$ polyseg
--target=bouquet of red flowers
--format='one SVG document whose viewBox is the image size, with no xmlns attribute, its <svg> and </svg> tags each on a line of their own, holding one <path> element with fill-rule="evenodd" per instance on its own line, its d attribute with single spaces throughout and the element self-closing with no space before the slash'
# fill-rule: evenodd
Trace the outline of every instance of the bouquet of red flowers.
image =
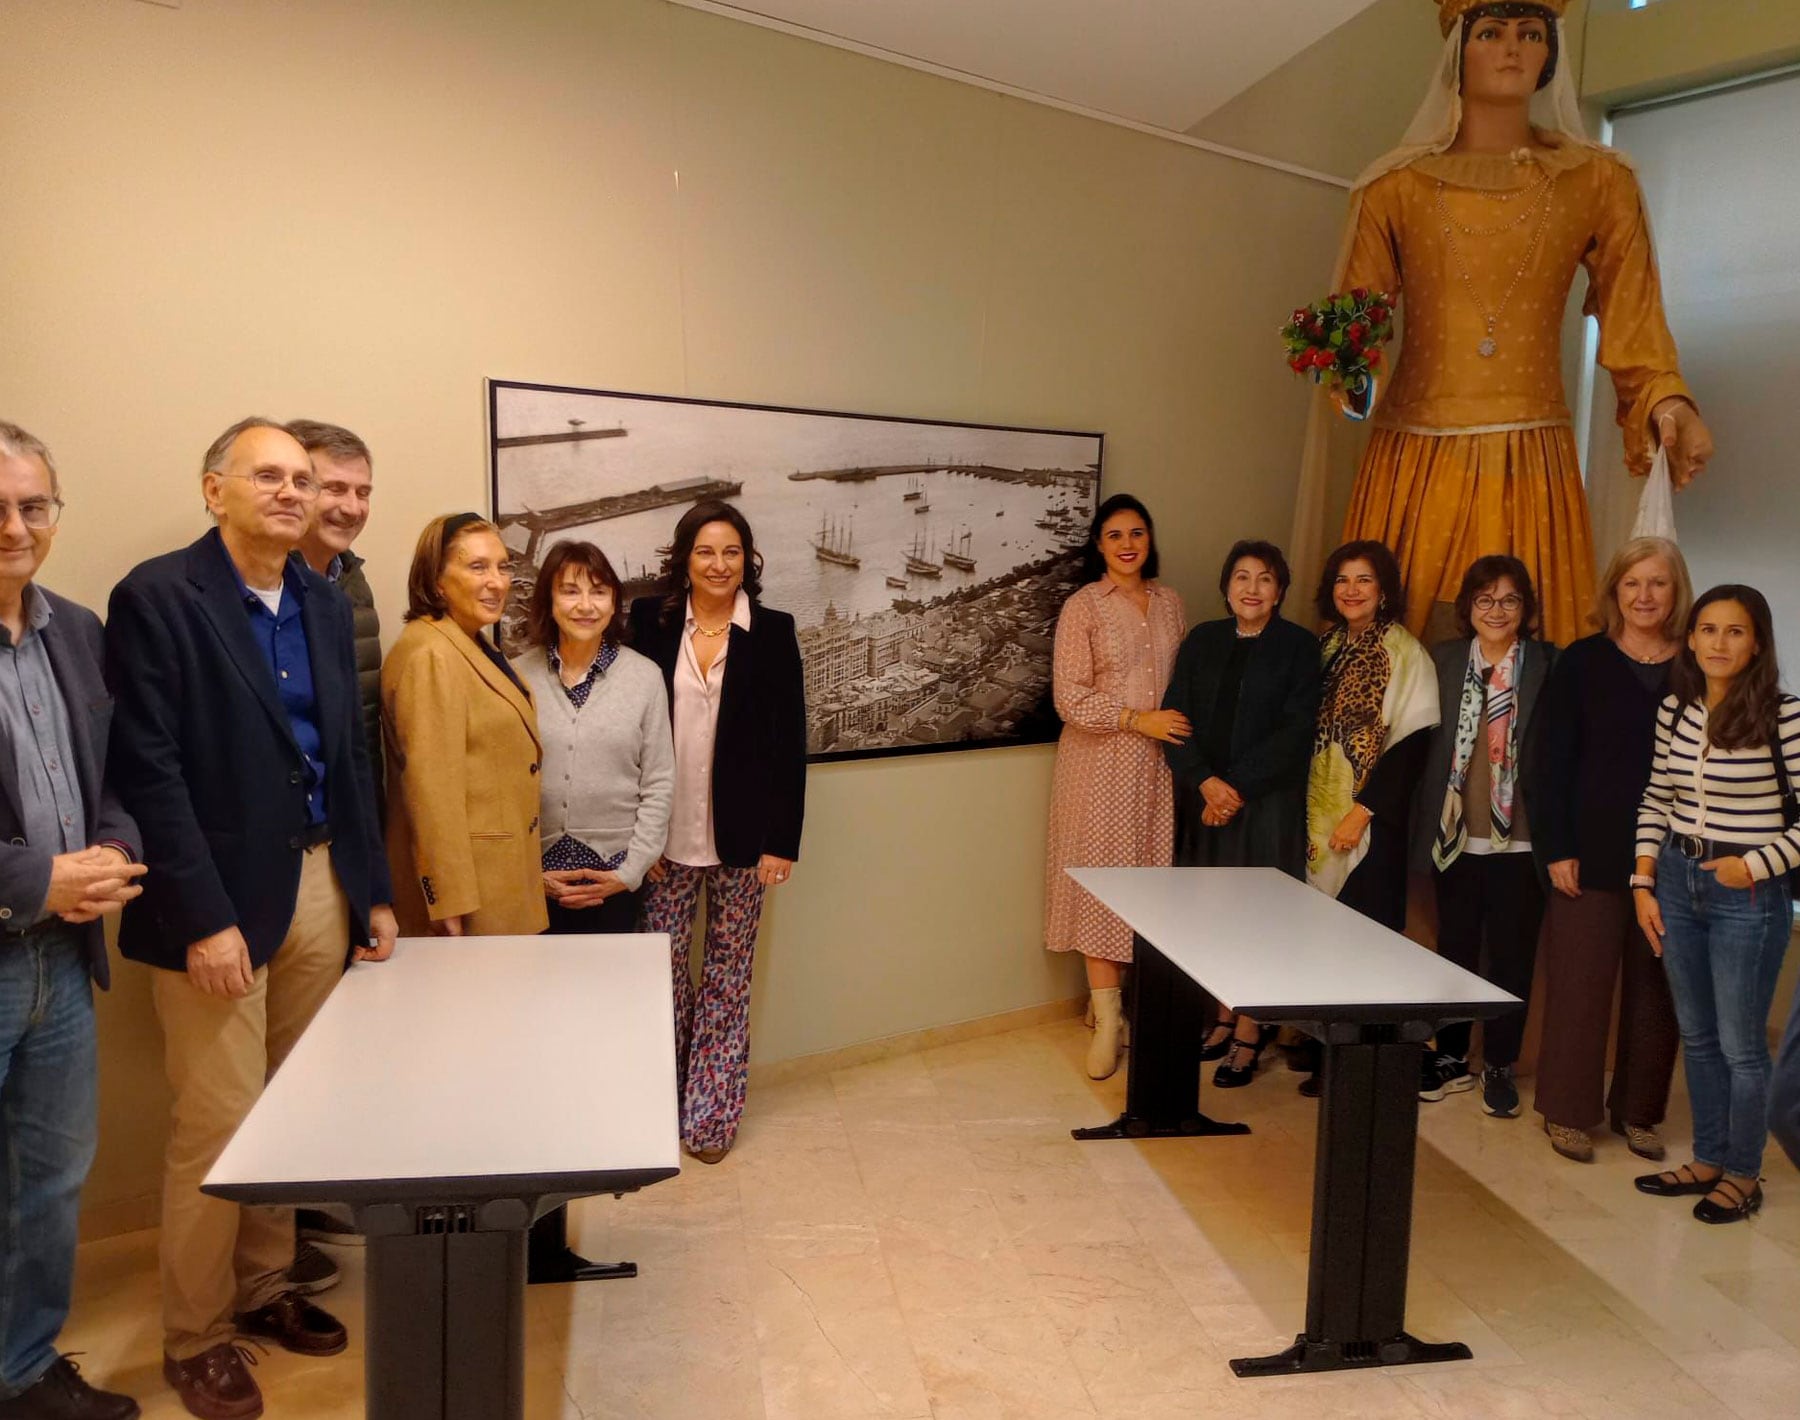
<svg viewBox="0 0 1800 1420">
<path fill-rule="evenodd" d="M 1378 372 L 1383 362 L 1383 346 L 1392 336 L 1393 299 L 1386 294 L 1357 288 L 1347 293 L 1333 295 L 1316 304 L 1296 311 L 1281 331 L 1291 370 L 1328 385 L 1332 393 L 1344 399 L 1348 413 L 1357 418 L 1365 417 L 1374 400 Z"/>
</svg>

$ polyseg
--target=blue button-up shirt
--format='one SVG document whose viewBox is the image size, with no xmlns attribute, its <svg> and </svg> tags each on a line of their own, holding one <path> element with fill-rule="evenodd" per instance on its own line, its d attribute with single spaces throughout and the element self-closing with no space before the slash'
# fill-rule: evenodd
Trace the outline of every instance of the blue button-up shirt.
<svg viewBox="0 0 1800 1420">
<path fill-rule="evenodd" d="M 267 659 L 293 734 L 304 758 L 309 823 L 316 825 L 326 821 L 326 771 L 322 756 L 322 741 L 308 646 L 302 616 L 306 593 L 305 583 L 291 559 L 285 569 L 279 609 L 272 613 L 259 595 L 248 587 L 227 552 L 226 559 L 238 584 L 253 636 Z"/>
<path fill-rule="evenodd" d="M 87 846 L 85 815 L 75 764 L 69 716 L 42 635 L 53 612 L 48 600 L 29 584 L 25 590 L 25 625 L 23 637 L 15 644 L 6 628 L 0 626 L 0 747 L 10 752 L 24 842 L 55 854 L 79 851 Z"/>
</svg>

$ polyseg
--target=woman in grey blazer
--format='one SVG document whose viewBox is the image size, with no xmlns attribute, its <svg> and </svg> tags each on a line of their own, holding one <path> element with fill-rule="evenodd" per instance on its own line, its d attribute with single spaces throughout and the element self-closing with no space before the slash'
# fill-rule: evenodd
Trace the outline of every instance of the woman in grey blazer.
<svg viewBox="0 0 1800 1420">
<path fill-rule="evenodd" d="M 588 542 L 561 542 L 552 547 L 539 574 L 526 617 L 531 646 L 512 665 L 537 702 L 542 745 L 540 838 L 543 846 L 543 879 L 551 933 L 629 932 L 636 929 L 640 889 L 646 870 L 660 859 L 666 839 L 675 776 L 666 692 L 660 670 L 648 659 L 621 644 L 620 582 L 602 550 Z"/>
<path fill-rule="evenodd" d="M 1534 860 L 1530 816 L 1535 800 L 1535 720 L 1540 694 L 1558 648 L 1534 637 L 1538 601 L 1528 571 L 1516 557 L 1493 555 L 1480 558 L 1467 570 L 1454 606 L 1462 638 L 1432 647 L 1440 694 L 1440 721 L 1428 748 L 1413 819 L 1412 868 L 1431 874 L 1436 892 L 1439 953 L 1528 1002 L 1544 905 L 1542 871 Z M 1513 1075 L 1525 1027 L 1525 1007 L 1487 1022 L 1483 1031 L 1482 1108 L 1493 1117 L 1516 1116 L 1520 1100 Z M 1467 1061 L 1471 1027 L 1467 1022 L 1444 1026 L 1423 1059 L 1420 1099 L 1437 1100 L 1476 1084 Z"/>
</svg>

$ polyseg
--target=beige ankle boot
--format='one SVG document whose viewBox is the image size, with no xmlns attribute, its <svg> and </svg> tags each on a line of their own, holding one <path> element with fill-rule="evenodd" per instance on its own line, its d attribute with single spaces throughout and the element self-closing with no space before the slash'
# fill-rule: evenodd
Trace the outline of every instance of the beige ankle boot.
<svg viewBox="0 0 1800 1420">
<path fill-rule="evenodd" d="M 1120 1055 L 1122 1027 L 1121 990 L 1117 988 L 1097 988 L 1090 993 L 1095 1025 L 1085 1067 L 1090 1078 L 1097 1080 L 1108 1078 L 1116 1071 Z"/>
</svg>

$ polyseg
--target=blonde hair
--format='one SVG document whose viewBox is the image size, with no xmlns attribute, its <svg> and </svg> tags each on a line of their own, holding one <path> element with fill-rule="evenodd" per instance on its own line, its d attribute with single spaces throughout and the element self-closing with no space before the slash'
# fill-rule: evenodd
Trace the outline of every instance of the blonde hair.
<svg viewBox="0 0 1800 1420">
<path fill-rule="evenodd" d="M 449 554 L 458 541 L 475 534 L 489 532 L 499 535 L 499 529 L 491 522 L 473 513 L 437 516 L 426 525 L 417 542 L 407 581 L 408 605 L 403 619 L 408 622 L 419 618 L 443 617 L 449 615 L 449 606 L 438 586 Z"/>
<path fill-rule="evenodd" d="M 1693 591 L 1689 571 L 1679 547 L 1671 540 L 1659 537 L 1639 537 L 1628 540 L 1612 557 L 1602 577 L 1590 620 L 1604 634 L 1616 638 L 1624 629 L 1624 619 L 1618 604 L 1618 585 L 1631 568 L 1652 557 L 1661 557 L 1669 564 L 1675 589 L 1675 600 L 1661 630 L 1666 639 L 1673 641 L 1683 637 L 1693 600 Z"/>
</svg>

